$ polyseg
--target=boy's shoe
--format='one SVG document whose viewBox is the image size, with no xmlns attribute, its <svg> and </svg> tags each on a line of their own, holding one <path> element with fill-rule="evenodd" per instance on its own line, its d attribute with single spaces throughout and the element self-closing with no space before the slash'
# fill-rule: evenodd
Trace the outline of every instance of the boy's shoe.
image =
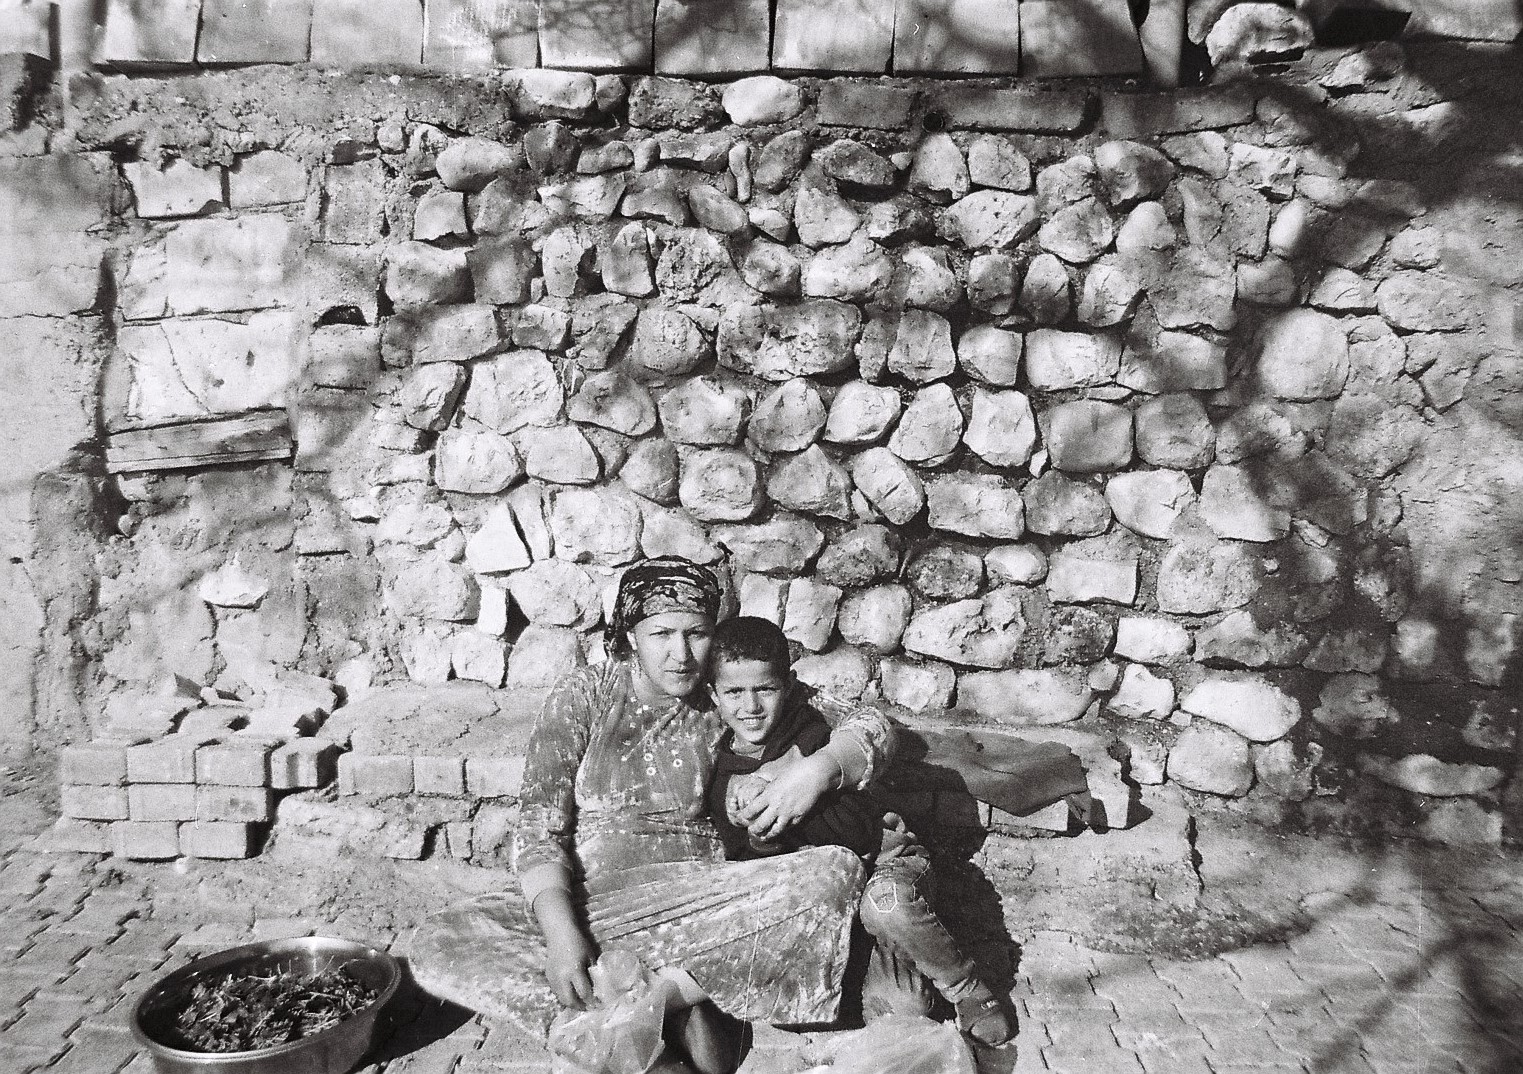
<svg viewBox="0 0 1523 1074">
<path fill-rule="evenodd" d="M 978 992 L 955 1003 L 956 1023 L 960 1031 L 982 1044 L 993 1047 L 1006 1044 L 1016 1036 L 1015 1015 L 1000 998 L 988 990 L 981 988 Z"/>
</svg>

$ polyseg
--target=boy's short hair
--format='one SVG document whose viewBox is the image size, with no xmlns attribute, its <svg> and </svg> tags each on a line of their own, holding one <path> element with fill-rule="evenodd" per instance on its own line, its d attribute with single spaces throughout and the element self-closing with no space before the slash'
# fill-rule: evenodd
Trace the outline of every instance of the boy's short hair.
<svg viewBox="0 0 1523 1074">
<path fill-rule="evenodd" d="M 776 673 L 787 676 L 791 663 L 787 640 L 781 629 L 769 620 L 754 616 L 737 616 L 717 623 L 710 644 L 710 662 L 715 666 L 723 662 L 760 661 L 767 663 Z"/>
</svg>

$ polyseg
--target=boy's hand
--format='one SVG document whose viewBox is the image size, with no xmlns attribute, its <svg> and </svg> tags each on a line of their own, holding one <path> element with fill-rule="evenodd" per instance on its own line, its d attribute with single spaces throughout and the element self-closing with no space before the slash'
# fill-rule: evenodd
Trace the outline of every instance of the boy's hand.
<svg viewBox="0 0 1523 1074">
<path fill-rule="evenodd" d="M 751 836 L 764 840 L 774 839 L 806 816 L 816 807 L 822 796 L 834 786 L 840 771 L 835 762 L 822 751 L 803 758 L 796 748 L 759 769 L 758 774 L 764 774 L 772 781 L 742 809 L 736 819 L 745 824 Z"/>
</svg>

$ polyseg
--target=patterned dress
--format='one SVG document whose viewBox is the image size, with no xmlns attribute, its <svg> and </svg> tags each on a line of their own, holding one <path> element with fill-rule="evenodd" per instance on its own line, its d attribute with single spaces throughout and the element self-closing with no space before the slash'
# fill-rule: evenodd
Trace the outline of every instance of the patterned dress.
<svg viewBox="0 0 1523 1074">
<path fill-rule="evenodd" d="M 486 983 L 504 974 L 505 943 L 535 929 L 523 911 L 545 887 L 571 883 L 599 947 L 632 949 L 649 967 L 676 966 L 691 974 L 722 1010 L 744 1019 L 780 1023 L 828 1022 L 835 1018 L 863 867 L 855 855 L 841 847 L 822 847 L 754 862 L 725 862 L 718 835 L 705 816 L 705 794 L 723 724 L 716 715 L 673 699 L 651 704 L 636 696 L 629 664 L 612 661 L 567 675 L 549 695 L 529 744 L 515 845 L 516 866 L 526 898 L 521 906 L 491 895 L 439 916 L 421 930 L 411 952 L 416 973 L 433 991 L 479 1010 L 485 1005 L 443 985 L 445 977 Z M 871 708 L 852 709 L 816 695 L 808 700 L 838 729 L 834 740 L 858 755 L 843 767 L 860 789 L 889 761 L 893 732 L 886 718 Z"/>
</svg>

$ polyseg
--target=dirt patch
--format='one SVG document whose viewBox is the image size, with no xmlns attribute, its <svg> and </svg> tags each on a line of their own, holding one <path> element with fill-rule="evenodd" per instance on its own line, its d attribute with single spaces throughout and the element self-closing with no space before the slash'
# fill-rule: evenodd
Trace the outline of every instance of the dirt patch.
<svg viewBox="0 0 1523 1074">
<path fill-rule="evenodd" d="M 1282 942 L 1307 930 L 1310 921 L 1297 909 L 1277 915 L 1249 910 L 1225 900 L 1210 900 L 1190 908 L 1161 904 L 1124 904 L 1113 906 L 1102 924 L 1076 934 L 1085 947 L 1105 952 L 1149 955 L 1175 960 L 1205 960 L 1225 952 L 1261 944 Z"/>
</svg>

